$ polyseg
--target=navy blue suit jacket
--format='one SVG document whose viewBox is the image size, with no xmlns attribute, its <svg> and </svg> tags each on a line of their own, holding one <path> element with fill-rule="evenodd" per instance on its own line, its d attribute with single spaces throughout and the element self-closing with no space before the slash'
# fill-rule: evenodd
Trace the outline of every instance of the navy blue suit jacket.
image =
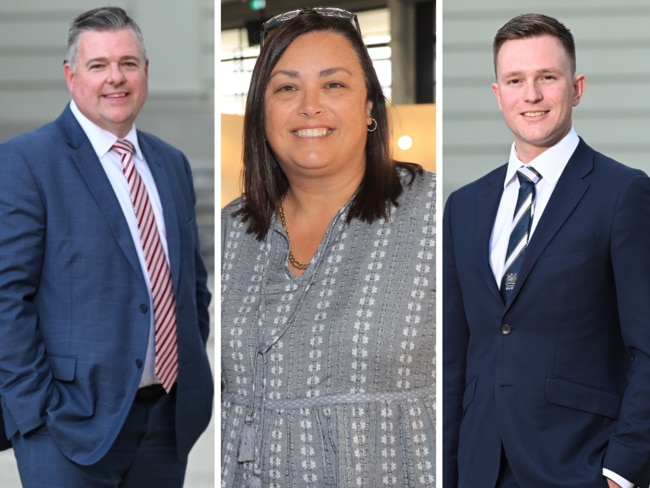
<svg viewBox="0 0 650 488">
<path fill-rule="evenodd" d="M 91 464 L 99 460 L 112 445 L 132 405 L 142 372 L 151 318 L 147 286 L 125 218 L 110 183 L 87 137 L 68 107 L 56 121 L 0 145 L 0 327 L 0 399 L 7 436 L 23 435 L 45 424 L 55 443 L 67 457 L 80 464 Z M 206 350 L 209 328 L 207 276 L 198 243 L 194 193 L 189 164 L 182 153 L 152 135 L 138 131 L 138 140 L 156 182 L 164 213 L 171 271 L 177 306 L 179 362 L 176 409 L 176 426 L 179 458 L 184 458 L 208 424 L 212 409 L 213 383 Z"/>
<path fill-rule="evenodd" d="M 581 141 L 559 180 L 529 244 L 511 302 L 505 306 L 489 265 L 489 242 L 503 188 L 505 165 L 451 195 L 445 207 L 443 237 L 443 438 L 444 487 L 494 487 L 499 471 L 502 444 L 520 486 L 592 488 L 605 486 L 602 473 L 603 466 L 640 485 L 650 485 L 650 178 L 602 155 Z"/>
</svg>

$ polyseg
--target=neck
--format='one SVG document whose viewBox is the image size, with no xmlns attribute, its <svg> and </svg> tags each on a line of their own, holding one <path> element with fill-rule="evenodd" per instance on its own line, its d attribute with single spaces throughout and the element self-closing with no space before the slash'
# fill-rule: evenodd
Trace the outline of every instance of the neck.
<svg viewBox="0 0 650 488">
<path fill-rule="evenodd" d="M 311 214 L 336 213 L 352 196 L 360 185 L 363 178 L 363 171 L 352 175 L 348 175 L 344 178 L 334 178 L 330 179 L 318 178 L 309 179 L 305 178 L 289 178 L 289 187 L 285 199 L 297 213 Z"/>
</svg>

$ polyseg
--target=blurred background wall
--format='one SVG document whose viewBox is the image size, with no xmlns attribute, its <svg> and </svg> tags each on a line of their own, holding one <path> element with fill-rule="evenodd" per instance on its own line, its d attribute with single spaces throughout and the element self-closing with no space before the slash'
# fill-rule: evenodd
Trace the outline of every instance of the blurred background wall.
<svg viewBox="0 0 650 488">
<path fill-rule="evenodd" d="M 577 72 L 586 75 L 586 89 L 583 100 L 574 111 L 573 123 L 578 133 L 595 149 L 628 165 L 650 171 L 650 99 L 647 95 L 650 88 L 650 3 L 646 0 L 622 0 L 615 2 L 607 0 L 493 0 L 488 3 L 480 0 L 450 0 L 444 2 L 442 12 L 444 42 L 442 48 L 443 93 L 444 101 L 442 108 L 443 135 L 442 154 L 444 199 L 456 188 L 479 177 L 507 161 L 513 137 L 505 125 L 490 86 L 494 79 L 491 45 L 496 31 L 508 20 L 516 15 L 529 12 L 543 13 L 556 17 L 570 29 L 576 41 Z"/>
</svg>

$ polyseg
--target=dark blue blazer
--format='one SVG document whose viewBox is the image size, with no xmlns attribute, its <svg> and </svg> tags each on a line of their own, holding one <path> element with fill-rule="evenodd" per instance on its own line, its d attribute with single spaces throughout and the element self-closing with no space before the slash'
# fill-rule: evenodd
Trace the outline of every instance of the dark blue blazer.
<svg viewBox="0 0 650 488">
<path fill-rule="evenodd" d="M 68 107 L 56 121 L 0 145 L 0 400 L 7 436 L 23 435 L 45 424 L 55 443 L 69 459 L 85 465 L 97 462 L 112 445 L 132 405 L 141 375 L 151 317 L 147 286 L 125 218 L 110 183 L 87 137 Z M 182 153 L 152 135 L 138 131 L 138 139 L 156 183 L 164 213 L 171 270 L 177 305 L 179 359 L 176 424 L 179 457 L 183 459 L 207 425 L 212 411 L 213 385 L 206 349 L 209 330 L 207 275 L 198 243 L 194 193 L 189 165 Z"/>
<path fill-rule="evenodd" d="M 559 180 L 529 244 L 511 303 L 504 305 L 489 264 L 489 242 L 503 188 L 506 165 L 452 194 L 445 207 L 443 237 L 443 438 L 444 487 L 495 487 L 502 448 L 521 487 L 595 488 L 604 486 L 603 466 L 646 488 L 650 483 L 650 178 L 602 155 L 581 141 Z"/>
</svg>

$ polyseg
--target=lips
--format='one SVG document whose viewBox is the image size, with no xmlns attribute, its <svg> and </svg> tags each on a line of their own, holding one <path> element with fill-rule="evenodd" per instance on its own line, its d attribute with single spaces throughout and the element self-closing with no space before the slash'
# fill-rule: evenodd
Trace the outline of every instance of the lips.
<svg viewBox="0 0 650 488">
<path fill-rule="evenodd" d="M 329 135 L 332 131 L 332 129 L 326 128 L 308 128 L 304 129 L 298 129 L 291 132 L 298 137 L 305 138 L 316 138 L 323 137 Z"/>
<path fill-rule="evenodd" d="M 121 93 L 107 94 L 102 95 L 106 98 L 115 99 L 117 99 L 124 98 L 128 96 L 128 93 L 122 92 Z"/>
<path fill-rule="evenodd" d="M 531 118 L 539 117 L 544 115 L 549 112 L 547 111 L 536 111 L 532 112 L 525 112 L 522 114 L 524 117 Z"/>
</svg>

